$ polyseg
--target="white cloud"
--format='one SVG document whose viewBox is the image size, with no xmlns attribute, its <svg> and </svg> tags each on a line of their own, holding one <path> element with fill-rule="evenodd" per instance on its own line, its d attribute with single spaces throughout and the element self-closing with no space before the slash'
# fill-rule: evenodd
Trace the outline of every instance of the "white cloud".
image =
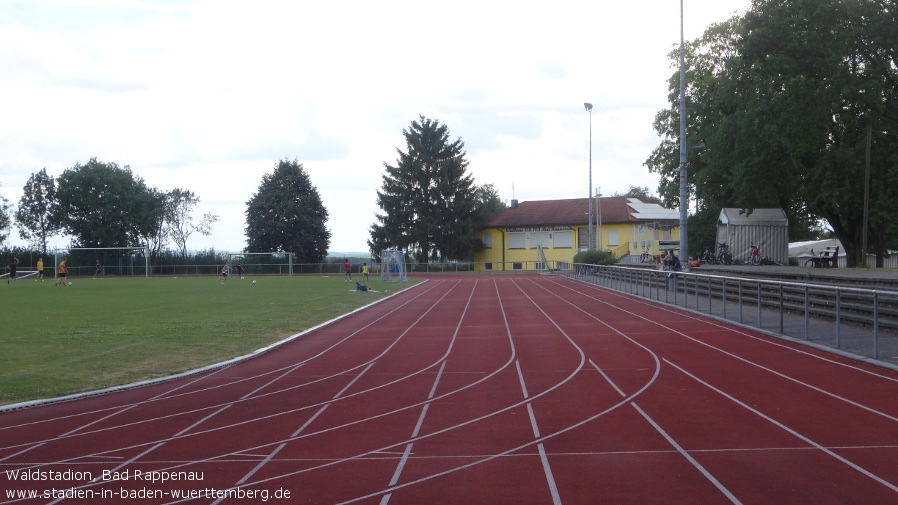
<svg viewBox="0 0 898 505">
<path fill-rule="evenodd" d="M 631 186 L 657 187 L 657 178 L 641 165 L 659 142 L 652 129 L 654 114 L 666 105 L 666 81 L 673 71 L 665 55 L 679 42 L 679 1 L 649 0 L 634 3 L 560 1 L 553 3 L 466 0 L 446 4 L 411 1 L 350 2 L 104 1 L 44 1 L 0 3 L 0 111 L 0 193 L 15 204 L 28 177 L 45 166 L 52 176 L 93 157 L 127 166 L 157 189 L 188 188 L 203 199 L 197 211 L 221 215 L 211 237 L 190 237 L 191 248 L 242 249 L 245 203 L 280 158 L 297 158 L 309 173 L 329 211 L 333 251 L 365 251 L 385 163 L 395 163 L 397 148 L 405 149 L 402 130 L 420 115 L 440 120 L 465 142 L 472 172 L 478 184 L 494 184 L 504 199 L 526 200 L 586 195 L 589 117 L 581 103 L 592 102 L 594 184 L 606 194 L 625 191 Z M 747 6 L 750 0 L 686 0 L 686 38 L 695 38 L 708 26 Z"/>
</svg>

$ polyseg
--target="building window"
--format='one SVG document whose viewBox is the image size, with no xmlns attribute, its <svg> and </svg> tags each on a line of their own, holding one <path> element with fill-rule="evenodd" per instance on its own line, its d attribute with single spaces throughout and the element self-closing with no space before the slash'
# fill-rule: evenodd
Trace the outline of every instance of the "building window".
<svg viewBox="0 0 898 505">
<path fill-rule="evenodd" d="M 508 249 L 525 249 L 525 233 L 522 232 L 518 233 L 507 233 L 508 241 Z"/>
<path fill-rule="evenodd" d="M 574 244 L 573 237 L 573 231 L 555 231 L 553 239 L 553 248 L 572 248 Z"/>
<path fill-rule="evenodd" d="M 484 247 L 488 249 L 493 247 L 492 233 L 484 233 L 483 236 L 483 241 Z"/>
<path fill-rule="evenodd" d="M 540 245 L 544 248 L 548 248 L 550 246 L 549 241 L 549 232 L 531 232 L 530 237 L 530 249 L 537 249 Z"/>
<path fill-rule="evenodd" d="M 619 244 L 619 231 L 615 230 L 609 230 L 607 236 L 607 241 L 606 245 L 609 247 L 617 247 Z"/>
<path fill-rule="evenodd" d="M 492 271 L 493 267 L 491 262 L 487 262 L 489 263 L 484 263 L 484 270 L 488 271 Z"/>
<path fill-rule="evenodd" d="M 522 270 L 523 268 L 523 263 L 519 262 L 513 262 L 512 265 L 512 270 Z"/>
</svg>

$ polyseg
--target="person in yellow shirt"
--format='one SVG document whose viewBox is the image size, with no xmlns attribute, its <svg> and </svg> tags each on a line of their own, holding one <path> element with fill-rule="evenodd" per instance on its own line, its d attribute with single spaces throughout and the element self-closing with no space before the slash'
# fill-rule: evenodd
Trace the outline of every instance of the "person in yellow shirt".
<svg viewBox="0 0 898 505">
<path fill-rule="evenodd" d="M 362 273 L 363 277 L 366 282 L 368 281 L 368 277 L 369 269 L 366 262 L 364 264 L 363 262 Z"/>
<path fill-rule="evenodd" d="M 39 257 L 36 268 L 37 270 L 37 275 L 35 279 L 36 283 L 39 279 L 42 283 L 43 282 L 44 276 L 43 272 L 44 266 L 43 259 Z"/>
<path fill-rule="evenodd" d="M 61 283 L 63 286 L 67 285 L 67 271 L 66 260 L 64 259 L 57 265 L 57 279 L 55 285 L 59 285 Z"/>
</svg>

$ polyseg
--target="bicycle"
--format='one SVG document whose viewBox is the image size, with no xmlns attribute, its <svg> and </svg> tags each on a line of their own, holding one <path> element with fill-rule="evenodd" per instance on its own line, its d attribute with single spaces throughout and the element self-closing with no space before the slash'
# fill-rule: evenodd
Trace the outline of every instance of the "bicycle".
<svg viewBox="0 0 898 505">
<path fill-rule="evenodd" d="M 717 263 L 717 260 L 712 251 L 710 247 L 706 247 L 700 257 L 700 263 L 710 264 L 712 265 Z"/>
<path fill-rule="evenodd" d="M 718 253 L 716 259 L 717 263 L 729 266 L 733 263 L 733 258 L 728 245 L 725 243 L 718 243 Z"/>
<path fill-rule="evenodd" d="M 750 264 L 757 266 L 761 265 L 762 261 L 763 261 L 760 253 L 760 249 L 759 245 L 752 244 L 750 247 L 751 248 L 750 257 Z"/>
</svg>

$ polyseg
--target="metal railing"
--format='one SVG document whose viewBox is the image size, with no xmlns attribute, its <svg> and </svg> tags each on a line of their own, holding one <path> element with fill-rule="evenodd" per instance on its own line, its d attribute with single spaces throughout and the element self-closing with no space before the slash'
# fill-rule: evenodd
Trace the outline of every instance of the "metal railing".
<svg viewBox="0 0 898 505">
<path fill-rule="evenodd" d="M 898 292 L 808 283 L 789 282 L 687 272 L 674 272 L 632 267 L 561 264 L 557 270 L 559 274 L 595 285 L 699 313 L 771 334 L 787 337 L 820 347 L 840 350 L 846 353 L 898 365 Z"/>
</svg>

